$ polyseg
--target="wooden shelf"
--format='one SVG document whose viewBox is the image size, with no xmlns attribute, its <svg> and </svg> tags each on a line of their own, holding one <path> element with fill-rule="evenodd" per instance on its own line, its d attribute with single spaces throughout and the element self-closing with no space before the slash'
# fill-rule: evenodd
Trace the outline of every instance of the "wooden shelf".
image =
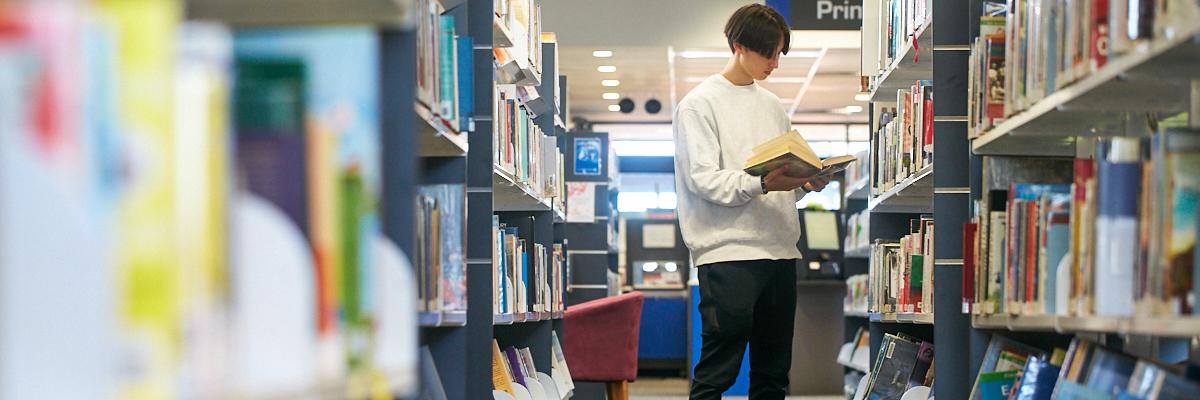
<svg viewBox="0 0 1200 400">
<path fill-rule="evenodd" d="M 498 212 L 513 211 L 551 211 L 550 199 L 540 197 L 533 189 L 526 184 L 521 182 L 510 172 L 498 166 L 493 167 L 493 209 Z"/>
<path fill-rule="evenodd" d="M 418 322 L 421 327 L 458 327 L 466 325 L 466 311 L 447 311 L 445 312 L 422 312 L 418 313 Z"/>
<path fill-rule="evenodd" d="M 903 48 L 890 65 L 879 76 L 870 93 L 871 102 L 895 102 L 896 90 L 909 88 L 918 80 L 927 80 L 932 79 L 933 65 L 933 40 L 932 19 L 916 31 L 916 40 Z"/>
<path fill-rule="evenodd" d="M 998 329 L 1016 331 L 1047 331 L 1065 333 L 1084 332 L 1171 337 L 1200 337 L 1200 318 L 1192 317 L 1080 317 L 1045 315 L 1025 316 L 999 315 L 972 315 L 972 326 L 982 329 Z"/>
<path fill-rule="evenodd" d="M 441 118 L 437 116 L 427 107 L 418 103 L 414 107 L 419 120 L 417 133 L 420 141 L 420 157 L 449 157 L 464 156 L 468 149 L 467 135 L 451 129 Z"/>
<path fill-rule="evenodd" d="M 869 319 L 874 322 L 896 323 L 919 324 L 933 324 L 934 321 L 933 314 L 927 313 L 869 313 Z"/>
<path fill-rule="evenodd" d="M 933 209 L 933 164 L 925 167 L 903 180 L 897 183 L 890 189 L 878 196 L 871 198 L 868 203 L 868 209 L 873 213 L 931 213 Z"/>
<path fill-rule="evenodd" d="M 186 19 L 215 21 L 237 27 L 276 26 L 345 25 L 371 25 L 403 28 L 411 26 L 409 13 L 413 6 L 413 1 L 381 0 L 326 0 L 322 1 L 304 0 L 189 0 L 184 2 Z"/>
<path fill-rule="evenodd" d="M 1074 136 L 1105 136 L 1149 133 L 1144 116 L 1145 112 L 1185 112 L 1189 102 L 1189 80 L 1200 77 L 1200 24 L 1194 24 L 1173 36 L 1142 43 L 1128 53 L 1110 59 L 1106 65 L 1093 73 L 1060 89 L 996 125 L 972 141 L 972 152 L 981 155 L 1074 156 Z"/>
</svg>

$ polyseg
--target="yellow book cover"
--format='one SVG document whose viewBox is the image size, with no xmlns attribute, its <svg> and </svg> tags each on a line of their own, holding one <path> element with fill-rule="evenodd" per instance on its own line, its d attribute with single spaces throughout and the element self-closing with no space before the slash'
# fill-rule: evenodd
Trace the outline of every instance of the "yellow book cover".
<svg viewBox="0 0 1200 400">
<path fill-rule="evenodd" d="M 492 380 L 494 389 L 503 391 L 511 395 L 515 395 L 512 386 L 513 379 L 511 374 L 508 369 L 509 365 L 500 349 L 496 340 L 493 340 L 492 353 L 493 358 L 492 367 Z"/>
</svg>

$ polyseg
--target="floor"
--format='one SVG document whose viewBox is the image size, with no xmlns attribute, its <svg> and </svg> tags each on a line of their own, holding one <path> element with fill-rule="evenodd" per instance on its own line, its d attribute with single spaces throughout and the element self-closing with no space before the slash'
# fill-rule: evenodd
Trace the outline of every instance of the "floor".
<svg viewBox="0 0 1200 400">
<path fill-rule="evenodd" d="M 630 384 L 630 396 L 632 400 L 687 400 L 688 384 L 686 379 L 672 378 L 642 378 Z M 843 396 L 789 396 L 787 400 L 844 400 Z M 744 397 L 729 397 L 729 399 L 747 399 Z"/>
</svg>

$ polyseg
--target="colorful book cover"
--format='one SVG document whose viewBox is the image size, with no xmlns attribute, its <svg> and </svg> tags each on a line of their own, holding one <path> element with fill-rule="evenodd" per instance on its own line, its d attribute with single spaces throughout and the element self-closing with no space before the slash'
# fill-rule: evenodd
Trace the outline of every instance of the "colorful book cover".
<svg viewBox="0 0 1200 400">
<path fill-rule="evenodd" d="M 979 378 L 980 400 L 1008 400 L 1011 392 L 1020 372 L 1016 370 L 1011 370 L 1007 371 L 999 372 L 980 373 Z"/>
<path fill-rule="evenodd" d="M 508 360 L 514 383 L 526 385 L 526 376 L 521 356 L 515 347 L 510 346 L 505 349 L 505 354 Z"/>
<path fill-rule="evenodd" d="M 1200 229 L 1200 171 L 1200 136 L 1194 130 L 1176 129 L 1168 129 L 1167 134 L 1167 159 L 1169 175 L 1167 187 L 1165 191 L 1169 199 L 1167 221 L 1171 221 L 1164 239 L 1167 271 L 1165 275 L 1165 292 L 1173 301 L 1177 310 L 1182 313 L 1196 313 L 1196 308 L 1194 293 L 1200 289 L 1200 257 L 1196 256 L 1198 228 Z"/>
</svg>

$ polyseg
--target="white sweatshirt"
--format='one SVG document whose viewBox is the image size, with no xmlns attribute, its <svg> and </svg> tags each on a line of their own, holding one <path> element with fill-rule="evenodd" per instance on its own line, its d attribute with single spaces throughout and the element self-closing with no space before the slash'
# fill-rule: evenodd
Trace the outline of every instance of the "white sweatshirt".
<svg viewBox="0 0 1200 400">
<path fill-rule="evenodd" d="M 697 266 L 719 262 L 764 259 L 799 259 L 801 255 L 797 247 L 801 233 L 796 203 L 804 191 L 762 193 L 760 178 L 748 174 L 741 169 L 752 154 L 754 147 L 791 129 L 790 121 L 779 100 L 774 94 L 754 83 L 744 86 L 735 85 L 719 74 L 709 77 L 684 97 L 676 107 L 673 126 L 675 145 L 675 172 L 678 214 L 683 238 Z"/>
</svg>

